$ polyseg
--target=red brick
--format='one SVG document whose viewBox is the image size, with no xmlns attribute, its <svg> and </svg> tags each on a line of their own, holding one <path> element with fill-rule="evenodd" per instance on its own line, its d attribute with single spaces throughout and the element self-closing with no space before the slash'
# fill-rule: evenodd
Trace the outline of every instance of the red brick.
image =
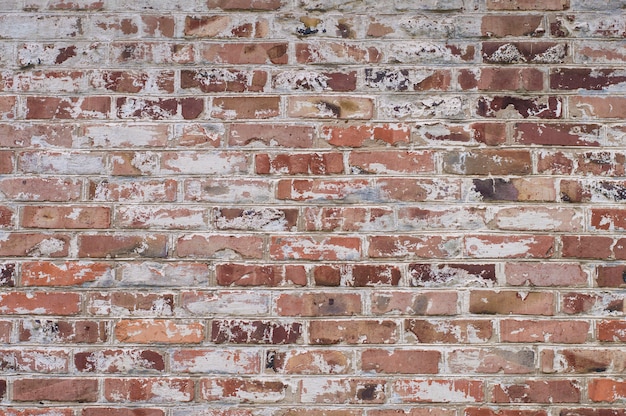
<svg viewBox="0 0 626 416">
<path fill-rule="evenodd" d="M 451 72 L 448 70 L 425 69 L 413 70 L 404 68 L 402 69 L 379 69 L 365 68 L 365 81 L 367 86 L 371 88 L 383 91 L 406 91 L 449 90 L 451 82 Z"/>
<path fill-rule="evenodd" d="M 580 89 L 587 90 L 606 90 L 616 86 L 620 86 L 626 82 L 626 77 L 621 71 L 611 68 L 592 68 L 561 68 L 551 70 L 549 81 L 551 90 L 576 90 Z"/>
<path fill-rule="evenodd" d="M 149 72 L 131 71 L 102 71 L 94 73 L 90 81 L 91 85 L 95 88 L 120 93 L 137 93 L 141 92 L 148 93 L 174 93 L 174 71 Z"/>
<path fill-rule="evenodd" d="M 363 371 L 387 374 L 437 374 L 439 371 L 439 366 L 442 361 L 442 357 L 440 351 L 405 349 L 368 349 L 361 352 L 361 368 Z"/>
<path fill-rule="evenodd" d="M 560 97 L 554 96 L 546 96 L 529 98 L 514 96 L 482 96 L 478 98 L 476 106 L 476 114 L 483 117 L 500 118 L 527 118 L 552 119 L 558 119 L 563 117 L 563 101 Z"/>
<path fill-rule="evenodd" d="M 91 321 L 81 320 L 77 321 L 59 320 L 58 321 L 50 320 L 30 319 L 32 320 L 22 320 L 19 324 L 19 341 L 24 342 L 52 344 L 94 344 L 107 342 L 108 337 L 108 323 L 103 321 Z"/>
<path fill-rule="evenodd" d="M 619 320 L 602 320 L 596 323 L 597 338 L 599 341 L 612 342 L 622 342 L 626 340 L 626 322 Z"/>
<path fill-rule="evenodd" d="M 525 349 L 483 348 L 479 349 L 475 348 L 466 348 L 452 350 L 447 356 L 447 361 L 449 370 L 456 374 L 478 374 L 482 373 L 493 374 L 501 373 L 506 374 L 526 374 L 535 372 L 535 352 L 531 349 Z"/>
<path fill-rule="evenodd" d="M 148 402 L 155 403 L 188 402 L 194 399 L 194 380 L 178 378 L 146 378 L 118 379 L 108 378 L 104 380 L 104 396 L 107 401 L 112 402 Z"/>
<path fill-rule="evenodd" d="M 569 9 L 570 4 L 570 0 L 496 0 L 487 0 L 487 6 L 488 10 L 535 10 L 556 11 Z"/>
<path fill-rule="evenodd" d="M 467 403 L 482 402 L 484 398 L 484 386 L 482 381 L 467 380 L 459 379 L 450 380 L 434 379 L 417 379 L 405 380 L 401 379 L 393 382 L 393 390 L 398 400 L 404 403 Z"/>
<path fill-rule="evenodd" d="M 0 120 L 10 120 L 16 118 L 17 108 L 17 97 L 13 96 L 2 96 L 0 99 Z M 28 108 L 30 108 L 27 103 Z"/>
<path fill-rule="evenodd" d="M 407 174 L 434 173 L 435 167 L 434 153 L 429 151 L 386 151 L 382 152 L 378 151 L 356 151 L 349 154 L 348 165 L 349 172 L 361 174 L 386 174 L 390 175 L 399 174 Z"/>
<path fill-rule="evenodd" d="M 43 379 L 39 378 L 35 379 L 24 378 L 22 379 L 16 379 L 13 383 L 13 400 L 20 402 L 28 401 L 77 402 L 81 403 L 88 402 L 96 402 L 98 399 L 98 379 L 74 378 L 49 378 Z"/>
<path fill-rule="evenodd" d="M 219 64 L 223 63 L 234 64 L 288 64 L 288 44 L 277 42 L 275 43 L 239 43 L 207 44 L 202 46 L 200 52 L 203 60 L 208 63 Z"/>
<path fill-rule="evenodd" d="M 25 315 L 29 314 L 48 315 L 77 315 L 80 311 L 80 306 L 81 296 L 77 293 L 55 292 L 5 292 L 0 295 L 0 311 L 6 315 Z"/>
<path fill-rule="evenodd" d="M 340 379 L 314 378 L 310 377 L 302 380 L 300 386 L 300 395 L 302 403 L 347 404 L 380 404 L 384 403 L 386 399 L 385 386 L 385 381 L 380 379 L 360 378 Z"/>
<path fill-rule="evenodd" d="M 189 323 L 160 319 L 135 319 L 133 320 L 121 320 L 116 323 L 114 329 L 116 339 L 120 342 L 145 344 L 152 343 L 177 344 L 199 343 L 203 341 L 204 337 L 204 324 L 197 322 L 189 322 Z"/>
<path fill-rule="evenodd" d="M 163 355 L 157 351 L 132 349 L 133 350 L 103 350 L 80 352 L 74 353 L 74 364 L 77 370 L 81 372 L 98 373 L 126 373 L 135 371 L 148 372 L 159 372 L 163 371 L 165 367 L 165 363 Z"/>
<path fill-rule="evenodd" d="M 561 237 L 562 243 L 562 256 L 572 258 L 608 259 L 612 257 L 612 253 L 613 239 L 609 237 L 595 236 L 586 236 L 564 235 Z"/>
<path fill-rule="evenodd" d="M 295 125 L 265 124 L 244 124 L 232 123 L 230 126 L 228 142 L 229 146 L 264 147 L 269 146 L 280 147 L 309 148 L 313 146 L 314 128 L 310 126 Z"/>
<path fill-rule="evenodd" d="M 437 180 L 430 179 L 396 178 L 382 178 L 377 180 L 377 189 L 380 193 L 379 198 L 385 201 L 419 202 L 426 201 L 459 201 L 461 197 L 461 181 L 455 178 L 441 178 Z"/>
<path fill-rule="evenodd" d="M 164 416 L 165 414 L 163 410 L 151 408 L 121 408 L 103 407 L 91 408 L 87 407 L 82 410 L 81 416 L 100 416 L 104 415 L 109 416 Z"/>
<path fill-rule="evenodd" d="M 588 338 L 590 323 L 583 321 L 547 320 L 521 320 L 507 319 L 500 322 L 500 336 L 502 342 L 520 342 L 577 344 L 584 343 Z"/>
<path fill-rule="evenodd" d="M 405 330 L 413 334 L 415 340 L 420 343 L 433 343 L 437 344 L 448 343 L 482 343 L 487 342 L 492 339 L 493 333 L 493 325 L 491 321 L 481 320 L 475 319 L 471 320 L 453 319 L 407 319 L 405 322 Z"/>
<path fill-rule="evenodd" d="M 552 350 L 543 351 L 552 353 L 550 366 L 557 367 L 550 369 L 553 371 L 582 374 L 589 373 L 599 373 L 607 371 L 611 368 L 620 369 L 624 367 L 624 359 L 626 358 L 623 351 L 607 349 L 599 350 L 591 348 L 570 348 L 557 351 L 556 357 Z M 554 366 L 555 362 L 558 365 Z"/>
<path fill-rule="evenodd" d="M 581 390 L 576 381 L 570 380 L 547 380 L 543 381 L 535 380 L 529 380 L 525 382 L 517 384 L 497 384 L 494 386 L 493 399 L 495 403 L 531 403 L 535 404 L 542 403 L 578 403 L 581 399 Z"/>
<path fill-rule="evenodd" d="M 551 258 L 554 254 L 555 242 L 553 237 L 544 235 L 513 235 L 509 236 L 491 235 L 474 235 L 465 237 L 465 251 L 469 257 L 476 258 Z"/>
<path fill-rule="evenodd" d="M 218 344 L 228 343 L 241 344 L 294 344 L 299 340 L 302 334 L 302 324 L 298 323 L 285 323 L 265 321 L 225 320 L 216 320 L 212 320 L 211 335 L 211 341 Z"/>
<path fill-rule="evenodd" d="M 553 293 L 545 292 L 528 292 L 508 291 L 497 291 L 475 290 L 470 292 L 469 307 L 469 312 L 477 314 L 508 314 L 531 315 L 545 315 L 549 316 L 554 314 L 555 306 L 555 301 Z"/>
<path fill-rule="evenodd" d="M 191 38 L 255 38 L 266 37 L 269 30 L 269 25 L 267 20 L 253 15 L 240 19 L 234 19 L 228 15 L 210 15 L 206 16 L 186 16 L 185 20 L 184 35 Z"/>
<path fill-rule="evenodd" d="M 463 416 L 548 416 L 545 410 L 537 410 L 533 409 L 529 410 L 507 409 L 494 409 L 486 407 L 469 407 L 464 410 Z"/>
<path fill-rule="evenodd" d="M 514 15 L 486 15 L 482 17 L 481 30 L 481 35 L 492 37 L 500 37 L 513 36 L 517 37 L 524 36 L 542 36 L 546 30 L 543 27 L 543 15 L 524 15 L 516 14 Z M 493 7 L 496 2 L 490 0 L 489 5 L 495 9 L 500 5 Z"/>
<path fill-rule="evenodd" d="M 69 97 L 65 98 L 51 97 L 26 97 L 26 104 L 27 110 L 26 119 L 104 119 L 109 118 L 109 113 L 111 109 L 111 101 L 109 97 L 88 96 L 90 97 Z"/>
<path fill-rule="evenodd" d="M 362 255 L 361 248 L 362 242 L 359 237 L 337 236 L 272 236 L 269 249 L 270 257 L 275 260 L 288 260 L 293 259 L 316 260 L 356 260 L 360 259 Z"/>
<path fill-rule="evenodd" d="M 100 207 L 82 206 L 81 205 L 68 207 L 50 206 L 25 206 L 22 210 L 22 227 L 29 228 L 48 228 L 85 229 L 108 228 L 110 225 L 110 208 L 106 207 Z"/>
<path fill-rule="evenodd" d="M 13 172 L 15 164 L 15 157 L 13 152 L 9 151 L 0 151 L 0 174 L 9 174 Z"/>
<path fill-rule="evenodd" d="M 559 416 L 623 416 L 626 414 L 626 410 L 619 409 L 601 408 L 577 408 L 573 409 L 562 409 Z"/>
<path fill-rule="evenodd" d="M 350 345 L 363 344 L 392 344 L 398 342 L 399 335 L 396 323 L 389 320 L 338 320 L 334 321 L 324 320 L 316 320 L 309 323 L 309 336 L 311 344 L 329 345 L 343 343 Z"/>
<path fill-rule="evenodd" d="M 255 156 L 255 169 L 257 174 L 286 174 L 290 175 L 301 174 L 325 175 L 340 174 L 344 173 L 343 156 L 341 153 L 312 153 L 300 154 L 288 153 L 270 154 L 262 153 Z"/>
<path fill-rule="evenodd" d="M 176 251 L 177 256 L 182 257 L 204 258 L 219 257 L 227 254 L 230 258 L 234 255 L 243 258 L 254 258 L 259 259 L 263 257 L 263 252 L 264 242 L 262 236 L 250 235 L 203 235 L 195 234 L 182 236 L 177 240 Z"/>
<path fill-rule="evenodd" d="M 380 292 L 372 294 L 371 303 L 372 314 L 432 315 L 455 315 L 458 313 L 457 308 L 458 297 L 456 292 L 430 291 L 421 291 L 417 293 L 394 291 Z"/>
<path fill-rule="evenodd" d="M 357 87 L 357 71 L 341 72 L 335 72 L 304 70 L 290 70 L 288 71 L 275 72 L 272 76 L 272 88 L 276 91 L 333 91 L 344 92 L 355 91 Z"/>
<path fill-rule="evenodd" d="M 524 145 L 541 145 L 564 146 L 600 146 L 600 125 L 596 124 L 580 124 L 566 123 L 546 124 L 524 123 L 516 123 L 515 128 L 516 134 L 514 138 L 516 143 Z"/>
<path fill-rule="evenodd" d="M 593 208 L 591 211 L 591 225 L 592 229 L 600 230 L 621 231 L 626 230 L 626 210 L 617 208 Z"/>
<path fill-rule="evenodd" d="M 626 397 L 626 382 L 620 380 L 608 379 L 595 379 L 589 380 L 588 387 L 588 394 L 591 401 L 596 402 L 605 402 L 609 403 L 622 402 Z"/>
<path fill-rule="evenodd" d="M 336 293 L 321 293 L 292 294 L 288 293 L 277 296 L 275 303 L 276 312 L 280 316 L 351 316 L 362 314 L 362 300 L 360 294 Z"/>
<path fill-rule="evenodd" d="M 532 165 L 530 152 L 523 150 L 475 150 L 466 152 L 449 152 L 443 156 L 443 171 L 446 173 L 466 175 L 526 175 L 530 173 L 532 169 Z"/>
<path fill-rule="evenodd" d="M 282 402 L 285 398 L 289 391 L 289 385 L 280 381 L 243 378 L 205 378 L 200 381 L 199 394 L 201 400 L 210 402 L 221 401 L 225 401 L 238 403 L 269 403 Z"/>
<path fill-rule="evenodd" d="M 591 97 L 573 96 L 568 98 L 568 103 L 570 111 L 570 116 L 573 118 L 578 118 L 591 119 L 595 120 L 599 118 L 610 118 L 623 119 L 626 115 L 624 108 L 626 104 L 626 98 L 622 97 Z"/>
<path fill-rule="evenodd" d="M 268 352 L 266 359 L 266 368 L 270 368 L 281 374 L 304 374 L 308 375 L 315 374 L 325 375 L 332 374 L 344 374 L 352 372 L 352 353 L 348 352 L 332 350 L 312 350 L 308 351 L 292 350 L 282 352 Z"/>
<path fill-rule="evenodd" d="M 0 321 L 0 342 L 7 344 L 10 342 L 12 331 L 12 322 L 10 321 Z"/>
<path fill-rule="evenodd" d="M 80 257 L 103 258 L 111 257 L 112 258 L 163 258 L 167 256 L 168 246 L 168 241 L 167 236 L 161 234 L 145 235 L 95 235 L 79 235 L 78 240 L 79 250 L 78 254 Z"/>
<path fill-rule="evenodd" d="M 113 269 L 111 265 L 106 263 L 92 262 L 67 261 L 63 263 L 41 262 L 28 262 L 22 264 L 21 284 L 25 286 L 67 286 L 82 285 L 86 283 L 111 280 L 113 279 Z"/>
<path fill-rule="evenodd" d="M 477 194 L 476 199 L 483 201 L 520 201 L 528 202 L 532 201 L 541 202 L 556 202 L 556 191 L 554 178 L 528 177 L 522 178 L 514 178 L 472 179 L 473 191 Z"/>
<path fill-rule="evenodd" d="M 56 407 L 52 410 L 51 409 L 39 408 L 32 408 L 20 409 L 12 408 L 8 410 L 0 410 L 0 416 L 66 416 L 74 416 L 74 412 L 73 409 L 60 408 Z M 0 395 L 1 398 L 4 395 L 0 394 Z M 0 385 L 4 382 L 3 380 Z"/>
<path fill-rule="evenodd" d="M 224 10 L 277 10 L 283 5 L 283 1 L 279 0 L 207 0 L 207 7 L 212 8 L 220 8 Z"/>
<path fill-rule="evenodd" d="M 579 264 L 571 263 L 560 263 L 556 264 L 544 263 L 519 263 L 507 262 L 504 270 L 507 284 L 514 286 L 523 286 L 527 285 L 536 286 L 563 286 L 567 287 L 578 286 L 585 286 L 588 281 L 587 275 Z"/>
<path fill-rule="evenodd" d="M 402 124 L 359 124 L 346 127 L 340 125 L 322 126 L 322 133 L 328 137 L 328 141 L 331 145 L 341 147 L 360 147 L 366 144 L 379 142 L 378 141 L 394 145 L 410 142 L 410 129 L 408 125 Z"/>
<path fill-rule="evenodd" d="M 150 42 L 124 41 L 126 42 L 112 42 L 110 46 L 110 60 L 117 64 L 122 64 L 131 63 L 135 65 L 166 64 L 186 64 L 195 62 L 195 45 L 188 43 Z"/>
<path fill-rule="evenodd" d="M 622 266 L 609 266 L 599 265 L 597 268 L 597 285 L 600 287 L 624 287 L 626 284 L 626 267 Z"/>
<path fill-rule="evenodd" d="M 213 106 L 211 112 L 211 116 L 220 119 L 228 120 L 237 119 L 265 119 L 278 117 L 280 114 L 280 97 L 273 96 L 261 97 L 253 96 L 255 97 L 217 97 L 213 98 Z"/>
<path fill-rule="evenodd" d="M 313 270 L 313 277 L 317 286 L 343 286 L 366 287 L 386 285 L 397 286 L 401 278 L 401 271 L 398 266 L 377 264 L 373 265 L 365 264 L 355 264 L 351 265 L 326 265 L 316 266 Z"/>
<path fill-rule="evenodd" d="M 170 356 L 170 363 L 171 371 L 178 373 L 200 373 L 204 374 L 211 373 L 242 374 L 257 374 L 260 370 L 260 365 L 259 352 L 242 349 L 236 350 L 212 349 L 177 349 Z"/>
<path fill-rule="evenodd" d="M 303 266 L 293 265 L 258 265 L 236 264 L 231 263 L 229 264 L 218 264 L 216 267 L 216 277 L 218 285 L 227 286 L 279 286 L 292 285 L 303 286 L 307 284 L 306 270 Z"/>
</svg>

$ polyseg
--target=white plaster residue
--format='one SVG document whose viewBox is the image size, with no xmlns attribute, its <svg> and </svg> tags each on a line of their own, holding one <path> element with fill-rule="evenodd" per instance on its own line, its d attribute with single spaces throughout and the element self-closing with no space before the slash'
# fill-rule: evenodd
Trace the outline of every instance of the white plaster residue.
<svg viewBox="0 0 626 416">
<path fill-rule="evenodd" d="M 448 403 L 461 403 L 474 402 L 475 398 L 470 395 L 468 391 L 464 391 L 464 389 L 457 388 L 455 380 L 425 380 L 423 381 L 406 381 L 399 384 L 399 390 L 403 391 L 404 395 L 417 394 L 420 400 L 424 401 Z"/>
<path fill-rule="evenodd" d="M 168 380 L 156 380 L 151 386 L 151 391 L 154 396 L 151 402 L 161 402 L 165 403 L 178 402 L 182 402 L 191 400 L 191 392 L 186 389 L 182 390 L 176 388 L 176 383 L 174 382 L 169 383 Z M 184 389 L 184 384 L 180 387 Z"/>
<path fill-rule="evenodd" d="M 43 240 L 28 251 L 28 254 L 35 257 L 48 257 L 55 253 L 59 252 L 63 250 L 65 246 L 65 241 L 55 238 L 48 238 Z"/>
<path fill-rule="evenodd" d="M 522 239 L 511 241 L 505 241 L 501 243 L 491 243 L 475 237 L 466 237 L 466 245 L 473 257 L 482 258 L 489 258 L 524 257 L 536 242 L 531 238 Z"/>
</svg>

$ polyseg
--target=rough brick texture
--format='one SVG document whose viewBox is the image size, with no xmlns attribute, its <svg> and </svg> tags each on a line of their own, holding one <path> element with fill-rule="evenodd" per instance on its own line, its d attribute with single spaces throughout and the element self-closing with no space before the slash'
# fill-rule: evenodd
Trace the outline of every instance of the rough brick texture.
<svg viewBox="0 0 626 416">
<path fill-rule="evenodd" d="M 613 0 L 0 0 L 0 416 L 626 416 L 626 234 L 626 1 Z"/>
</svg>

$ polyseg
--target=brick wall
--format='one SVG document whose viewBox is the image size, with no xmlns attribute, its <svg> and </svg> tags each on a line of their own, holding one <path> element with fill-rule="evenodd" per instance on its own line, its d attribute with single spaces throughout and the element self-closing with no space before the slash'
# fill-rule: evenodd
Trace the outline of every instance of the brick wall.
<svg viewBox="0 0 626 416">
<path fill-rule="evenodd" d="M 428 416 L 626 416 L 624 288 L 626 272 L 626 42 L 625 1 L 619 0 L 1 0 L 0 11 L 0 415 L 95 416 Z"/>
</svg>

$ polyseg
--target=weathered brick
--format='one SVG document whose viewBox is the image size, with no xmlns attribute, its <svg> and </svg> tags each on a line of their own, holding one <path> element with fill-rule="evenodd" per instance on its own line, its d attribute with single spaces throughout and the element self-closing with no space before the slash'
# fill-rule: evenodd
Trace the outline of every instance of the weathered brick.
<svg viewBox="0 0 626 416">
<path fill-rule="evenodd" d="M 27 97 L 26 102 L 27 111 L 26 114 L 26 119 L 104 119 L 109 118 L 109 113 L 111 109 L 111 99 L 108 97 L 90 96 L 88 97 L 68 97 L 64 98 L 54 97 Z"/>
<path fill-rule="evenodd" d="M 591 401 L 596 402 L 603 402 L 612 403 L 622 401 L 626 396 L 626 384 L 623 380 L 605 379 L 591 379 L 588 384 L 588 394 Z"/>
<path fill-rule="evenodd" d="M 173 378 L 108 378 L 104 380 L 104 396 L 108 402 L 148 402 L 152 403 L 175 402 L 188 402 L 194 399 L 194 381 L 189 379 Z"/>
<path fill-rule="evenodd" d="M 287 116 L 295 118 L 331 119 L 365 120 L 373 118 L 374 106 L 372 98 L 356 97 L 345 97 L 323 96 L 303 97 L 295 96 L 287 98 Z"/>
<path fill-rule="evenodd" d="M 69 356 L 67 351 L 52 349 L 42 349 L 34 350 L 30 349 L 24 350 L 10 350 L 0 350 L 0 369 L 6 373 L 67 373 L 69 369 Z"/>
<path fill-rule="evenodd" d="M 282 402 L 286 397 L 290 389 L 289 385 L 277 380 L 266 380 L 245 378 L 206 378 L 201 380 L 199 388 L 201 400 L 210 402 L 223 401 L 238 403 L 242 402 L 249 403 L 271 403 Z"/>
<path fill-rule="evenodd" d="M 568 287 L 575 286 L 585 286 L 588 281 L 587 274 L 580 264 L 570 263 L 560 263 L 556 264 L 542 263 L 533 263 L 519 262 L 521 263 L 507 262 L 504 271 L 507 284 L 514 286 L 523 286 L 527 285 L 534 286 L 564 286 Z"/>
<path fill-rule="evenodd" d="M 25 319 L 19 322 L 18 335 L 20 342 L 33 342 L 45 344 L 93 344 L 106 342 L 109 334 L 108 323 L 104 321 L 94 321 L 78 320 L 74 321 L 62 320 L 55 320 Z"/>
<path fill-rule="evenodd" d="M 353 265 L 328 265 L 316 266 L 313 271 L 314 280 L 316 285 L 321 286 L 346 286 L 363 287 L 385 285 L 397 286 L 401 278 L 401 271 L 399 267 L 392 265 L 383 265 L 377 264 L 373 265 L 363 264 L 355 264 Z"/>
<path fill-rule="evenodd" d="M 345 65 L 350 64 L 375 63 L 380 62 L 383 53 L 374 46 L 369 46 L 327 41 L 319 41 L 314 43 L 296 43 L 295 50 L 297 62 L 301 64 L 341 64 Z"/>
<path fill-rule="evenodd" d="M 593 70 L 588 68 L 560 68 L 551 71 L 549 80 L 550 88 L 554 90 L 576 90 L 580 89 L 587 90 L 604 90 L 619 89 L 623 88 L 622 84 L 626 81 L 626 77 L 618 70 L 611 68 L 594 68 Z"/>
<path fill-rule="evenodd" d="M 151 294 L 118 292 L 111 293 L 91 293 L 87 295 L 86 306 L 88 313 L 95 315 L 123 316 L 136 315 L 140 316 L 145 315 L 153 316 L 172 315 L 174 307 L 174 296 L 171 294 Z"/>
<path fill-rule="evenodd" d="M 447 359 L 449 370 L 455 373 L 468 374 L 478 374 L 482 373 L 493 374 L 497 373 L 512 374 L 525 374 L 532 373 L 535 368 L 535 353 L 532 349 L 524 348 L 483 348 L 479 349 L 475 348 L 464 348 L 462 349 L 455 349 L 448 354 Z"/>
<path fill-rule="evenodd" d="M 482 68 L 460 69 L 458 77 L 458 83 L 463 90 L 495 91 L 515 91 L 520 92 L 543 91 L 544 74 L 541 70 L 534 68 L 487 67 Z M 494 22 L 500 25 L 502 16 L 495 16 Z M 510 15 L 511 19 L 518 21 L 519 16 Z M 504 28 L 509 29 L 507 24 Z"/>
<path fill-rule="evenodd" d="M 74 365 L 78 371 L 86 373 L 125 373 L 138 370 L 142 372 L 154 373 L 162 372 L 165 368 L 165 364 L 164 357 L 158 351 L 148 350 L 130 349 L 132 350 L 103 350 L 79 352 L 74 354 Z"/>
<path fill-rule="evenodd" d="M 347 147 L 360 147 L 371 141 L 381 141 L 393 145 L 410 142 L 410 130 L 408 125 L 404 124 L 378 124 L 374 125 L 368 124 L 360 124 L 346 127 L 340 125 L 326 126 L 322 127 L 322 132 L 328 137 L 328 141 L 332 146 Z"/>
<path fill-rule="evenodd" d="M 269 248 L 270 258 L 277 260 L 302 259 L 307 260 L 358 260 L 362 255 L 362 243 L 361 239 L 357 237 L 337 236 L 332 237 L 304 236 L 272 236 L 270 242 Z"/>
<path fill-rule="evenodd" d="M 268 146 L 277 147 L 284 147 L 307 148 L 312 147 L 314 131 L 313 127 L 309 126 L 295 125 L 267 124 L 247 124 L 231 123 L 228 142 L 230 146 L 264 147 Z"/>
<path fill-rule="evenodd" d="M 207 44 L 202 46 L 200 52 L 203 60 L 208 63 L 214 63 L 218 64 L 222 63 L 235 64 L 287 64 L 289 57 L 287 53 L 289 46 L 285 43 L 278 42 L 274 43 L 241 43 Z"/>
<path fill-rule="evenodd" d="M 544 235 L 513 235 L 509 236 L 493 235 L 469 235 L 464 237 L 464 249 L 468 256 L 472 258 L 549 258 L 553 256 L 555 251 L 555 241 L 553 237 Z"/>
<path fill-rule="evenodd" d="M 307 231 L 360 231 L 375 230 L 379 231 L 395 229 L 394 222 L 393 212 L 390 208 L 374 207 L 311 207 L 306 207 L 303 214 L 304 228 Z"/>
<path fill-rule="evenodd" d="M 22 211 L 22 217 L 21 226 L 27 228 L 43 228 L 66 229 L 86 229 L 109 228 L 111 215 L 109 207 L 72 206 L 68 207 L 36 206 L 25 206 Z"/>
<path fill-rule="evenodd" d="M 369 245 L 368 256 L 376 258 L 445 258 L 454 257 L 459 254 L 461 241 L 456 237 L 434 235 L 425 237 L 401 236 L 373 236 L 369 238 Z"/>
<path fill-rule="evenodd" d="M 463 343 L 485 343 L 492 339 L 493 333 L 493 325 L 491 321 L 473 319 L 475 320 L 452 319 L 407 319 L 405 322 L 405 331 L 412 334 L 409 338 L 415 342 L 422 343 L 446 344 Z"/>
<path fill-rule="evenodd" d="M 534 0 L 487 0 L 487 6 L 488 10 L 535 10 L 556 11 L 568 9 L 570 5 L 570 0 L 550 0 L 546 1 Z"/>
<path fill-rule="evenodd" d="M 499 403 L 578 403 L 581 399 L 581 390 L 577 382 L 572 380 L 549 380 L 543 381 L 529 380 L 525 382 L 517 384 L 495 384 L 493 394 L 494 402 Z"/>
<path fill-rule="evenodd" d="M 212 374 L 210 373 L 243 374 L 254 374 L 259 372 L 259 353 L 242 349 L 233 351 L 220 349 L 181 349 L 173 352 L 170 356 L 170 365 L 173 372 Z"/>
<path fill-rule="evenodd" d="M 342 153 L 312 153 L 300 154 L 290 153 L 268 154 L 262 153 L 255 156 L 255 168 L 257 174 L 286 174 L 290 175 L 301 174 L 325 175 L 340 174 L 344 172 L 343 157 Z"/>
<path fill-rule="evenodd" d="M 413 286 L 436 287 L 444 287 L 449 286 L 453 287 L 476 286 L 480 287 L 491 286 L 496 283 L 496 268 L 495 264 L 424 264 L 414 263 L 409 265 L 409 272 L 410 284 Z"/>
<path fill-rule="evenodd" d="M 179 306 L 188 314 L 196 316 L 219 315 L 223 315 L 228 314 L 232 316 L 250 315 L 255 316 L 261 316 L 267 314 L 271 309 L 269 293 L 264 291 L 257 292 L 246 290 L 232 290 L 228 291 L 189 291 L 183 292 L 180 296 Z"/>
<path fill-rule="evenodd" d="M 162 234 L 144 235 L 128 235 L 120 234 L 116 235 L 94 234 L 86 234 L 78 236 L 79 256 L 83 257 L 98 258 L 105 258 L 109 257 L 116 258 L 162 258 L 167 255 L 168 247 L 168 237 Z"/>
<path fill-rule="evenodd" d="M 490 97 L 480 96 L 476 106 L 476 113 L 480 116 L 484 117 L 503 118 L 525 118 L 558 119 L 563 117 L 563 100 L 559 97 L 553 96 L 530 98 L 511 96 L 494 96 Z"/>
<path fill-rule="evenodd" d="M 34 292 L 20 292 L 7 292 L 0 294 L 0 311 L 7 315 L 26 315 L 30 314 L 49 315 L 77 315 L 80 311 L 81 296 L 77 293 L 65 292 Z"/>
<path fill-rule="evenodd" d="M 204 338 L 204 325 L 199 322 L 191 322 L 187 323 L 161 319 L 134 319 L 132 320 L 121 320 L 116 323 L 114 330 L 116 339 L 120 342 L 146 344 L 153 343 L 176 344 L 201 343 Z"/>
<path fill-rule="evenodd" d="M 280 97 L 274 96 L 259 97 L 257 96 L 252 96 L 248 97 L 217 97 L 213 98 L 213 104 L 211 112 L 211 116 L 218 119 L 230 120 L 235 119 L 262 119 L 275 118 L 280 115 Z"/>
<path fill-rule="evenodd" d="M 478 151 L 474 150 L 469 152 L 449 152 L 443 156 L 443 172 L 448 173 L 466 175 L 501 175 L 505 174 L 516 175 L 525 175 L 530 173 L 532 169 L 531 155 L 528 151 L 522 150 L 486 150 Z"/>
<path fill-rule="evenodd" d="M 402 379 L 393 382 L 393 391 L 397 395 L 399 400 L 404 403 L 469 403 L 482 402 L 484 398 L 484 386 L 482 381 L 458 379 L 459 380 L 427 379 L 416 379 L 410 380 Z"/>
<path fill-rule="evenodd" d="M 184 235 L 177 240 L 176 247 L 176 253 L 179 257 L 204 258 L 255 258 L 259 259 L 263 257 L 263 253 L 264 241 L 262 237 L 254 235 L 206 235 L 194 234 L 192 235 Z"/>
<path fill-rule="evenodd" d="M 294 344 L 301 338 L 303 329 L 301 323 L 284 323 L 265 321 L 223 320 L 212 320 L 211 333 L 211 341 L 220 344 L 224 343 L 245 344 Z"/>
<path fill-rule="evenodd" d="M 375 151 L 354 151 L 349 154 L 348 164 L 348 168 L 351 173 L 360 174 L 389 174 L 387 175 L 405 174 L 434 173 L 435 168 L 434 153 L 427 151 L 422 152 L 410 151 L 387 151 L 383 152 Z"/>
<path fill-rule="evenodd" d="M 548 42 L 483 42 L 482 47 L 482 55 L 484 63 L 497 64 L 517 64 L 521 63 L 540 64 L 560 64 L 565 62 L 568 56 L 568 47 L 566 43 Z"/>
<path fill-rule="evenodd" d="M 268 351 L 266 358 L 266 369 L 271 369 L 276 372 L 282 374 L 345 374 L 351 372 L 352 354 L 347 352 L 332 350 L 316 350 L 306 351 L 291 350 L 287 351 Z"/>
<path fill-rule="evenodd" d="M 521 36 L 542 36 L 545 31 L 543 24 L 543 16 L 535 14 L 523 15 L 515 14 L 517 15 L 486 15 L 482 17 L 481 28 L 481 33 L 486 36 L 492 37 Z M 497 9 L 500 5 L 493 7 L 497 3 L 494 1 L 488 3 L 492 8 Z"/>
<path fill-rule="evenodd" d="M 300 387 L 301 401 L 305 403 L 360 404 L 383 404 L 386 398 L 385 383 L 383 380 L 364 378 L 334 379 L 307 378 L 302 380 Z"/>
<path fill-rule="evenodd" d="M 307 284 L 306 271 L 303 266 L 291 265 L 282 266 L 278 265 L 258 265 L 236 264 L 231 263 L 229 264 L 220 264 L 216 266 L 216 277 L 218 285 L 229 286 L 272 286 L 295 285 L 302 286 Z"/>
</svg>

